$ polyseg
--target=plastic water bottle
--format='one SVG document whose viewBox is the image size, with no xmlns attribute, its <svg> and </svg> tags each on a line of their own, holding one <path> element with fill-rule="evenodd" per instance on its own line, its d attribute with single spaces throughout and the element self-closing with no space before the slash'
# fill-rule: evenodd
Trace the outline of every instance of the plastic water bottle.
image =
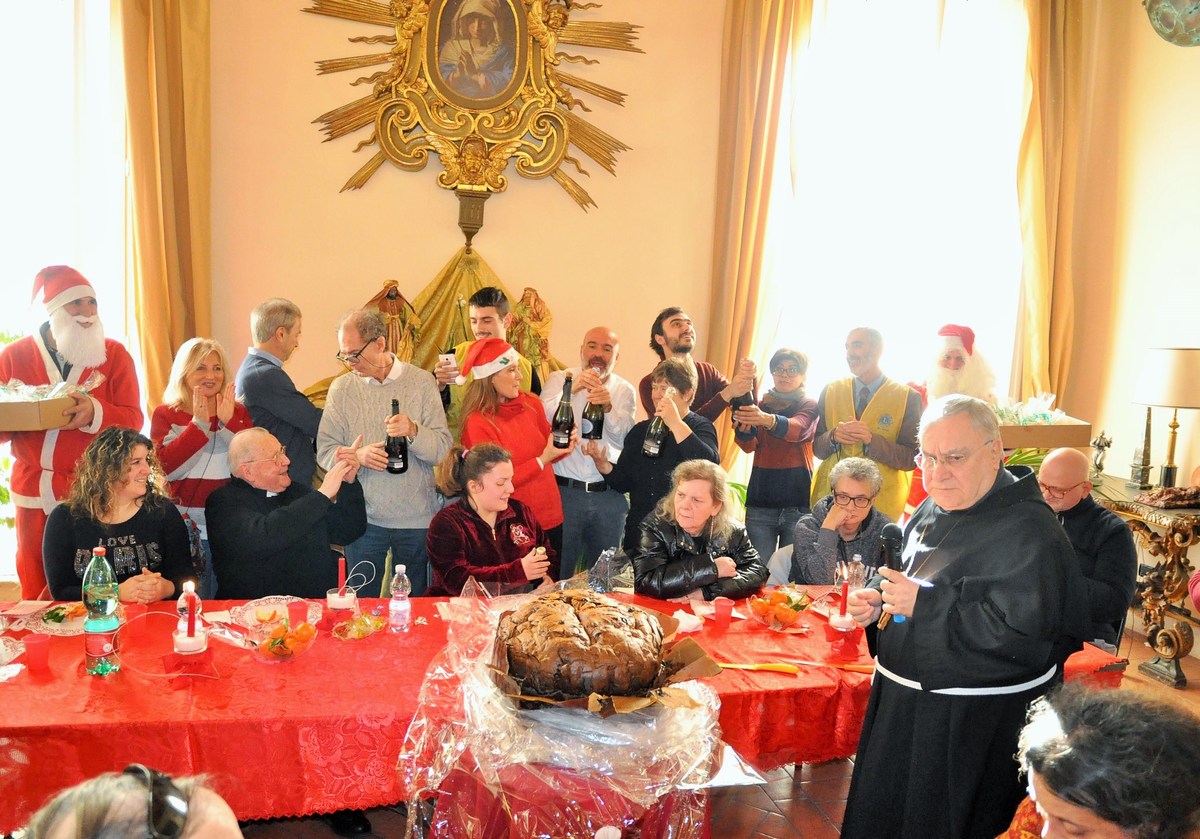
<svg viewBox="0 0 1200 839">
<path fill-rule="evenodd" d="M 411 584 L 406 574 L 406 566 L 402 564 L 397 564 L 391 580 L 390 589 L 391 597 L 389 605 L 389 628 L 392 633 L 408 632 L 411 622 L 411 604 L 409 597 L 411 590 Z"/>
<path fill-rule="evenodd" d="M 106 548 L 98 546 L 94 548 L 92 558 L 85 570 L 83 578 L 83 602 L 88 614 L 84 622 L 84 641 L 87 672 L 92 675 L 105 676 L 118 671 L 120 666 L 115 654 L 114 639 L 119 623 L 116 613 L 119 599 L 118 586 L 114 572 L 106 557 Z"/>
</svg>

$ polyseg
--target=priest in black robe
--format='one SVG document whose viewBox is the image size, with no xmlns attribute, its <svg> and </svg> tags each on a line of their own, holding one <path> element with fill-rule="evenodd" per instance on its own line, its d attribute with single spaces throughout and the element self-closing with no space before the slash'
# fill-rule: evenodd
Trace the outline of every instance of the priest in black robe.
<svg viewBox="0 0 1200 839">
<path fill-rule="evenodd" d="M 987 402 L 954 394 L 931 403 L 920 424 L 921 465 L 928 495 L 905 528 L 902 571 L 883 568 L 872 585 L 851 595 L 850 610 L 859 623 L 876 633 L 877 668 L 857 755 L 842 831 L 843 839 L 967 839 L 1003 833 L 1025 792 L 1013 757 L 1029 703 L 1061 680 L 1062 664 L 1086 634 L 1082 587 L 1072 548 L 1028 467 L 1002 468 L 1003 452 L 996 415 Z"/>
</svg>

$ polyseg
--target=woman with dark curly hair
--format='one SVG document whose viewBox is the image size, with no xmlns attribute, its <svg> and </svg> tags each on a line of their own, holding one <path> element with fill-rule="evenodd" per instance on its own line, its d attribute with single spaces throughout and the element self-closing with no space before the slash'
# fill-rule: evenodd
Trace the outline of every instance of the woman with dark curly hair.
<svg viewBox="0 0 1200 839">
<path fill-rule="evenodd" d="M 164 479 L 154 454 L 152 441 L 136 431 L 112 426 L 99 433 L 83 453 L 67 499 L 49 514 L 43 544 L 43 561 L 51 597 L 57 600 L 79 600 L 82 596 L 82 578 L 95 546 L 104 546 L 119 583 L 120 601 L 148 603 L 177 595 L 184 580 L 192 576 L 191 550 L 188 530 L 178 510 L 163 492 Z"/>
<path fill-rule="evenodd" d="M 1035 837 L 1089 837 L 1093 839 L 1194 839 L 1200 832 L 1200 717 L 1178 703 L 1126 690 L 1095 690 L 1072 683 L 1053 694 L 1035 701 L 1020 737 L 1018 759 L 1028 779 L 1030 798 L 1021 804 L 1005 838 L 1028 839 Z"/>
</svg>

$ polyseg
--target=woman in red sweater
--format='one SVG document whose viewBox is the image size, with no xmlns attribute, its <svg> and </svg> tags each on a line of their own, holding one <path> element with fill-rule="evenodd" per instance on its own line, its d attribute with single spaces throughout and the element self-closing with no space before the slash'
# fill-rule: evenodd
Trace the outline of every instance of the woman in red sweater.
<svg viewBox="0 0 1200 839">
<path fill-rule="evenodd" d="M 200 541 L 195 571 L 200 580 L 199 591 L 202 598 L 212 598 L 216 592 L 216 579 L 212 569 L 205 518 L 205 503 L 210 493 L 230 480 L 227 451 L 234 433 L 253 425 L 248 410 L 234 399 L 234 385 L 227 373 L 230 368 L 224 348 L 214 339 L 194 338 L 185 342 L 177 351 L 163 396 L 164 403 L 154 410 L 151 421 L 151 438 L 181 513 L 196 526 Z"/>
<path fill-rule="evenodd" d="M 545 577 L 557 558 L 546 535 L 527 507 L 512 498 L 514 469 L 508 452 L 493 443 L 481 443 L 468 450 L 460 446 L 454 447 L 435 469 L 435 483 L 444 496 L 459 499 L 439 511 L 430 522 L 426 538 L 433 580 L 425 594 L 439 596 L 458 596 L 469 578 L 473 577 L 494 595 L 505 594 L 537 584 Z"/>
<path fill-rule="evenodd" d="M 561 551 L 563 514 L 560 495 L 551 464 L 570 453 L 577 444 L 577 433 L 572 434 L 570 446 L 564 449 L 554 448 L 549 422 L 539 399 L 520 390 L 517 352 L 506 342 L 496 337 L 477 340 L 468 351 L 460 372 L 460 384 L 465 383 L 467 373 L 473 373 L 473 379 L 465 391 L 462 407 L 462 444 L 469 448 L 483 442 L 494 442 L 510 453 L 513 471 L 514 498 L 529 508 L 548 537 L 557 556 Z"/>
</svg>

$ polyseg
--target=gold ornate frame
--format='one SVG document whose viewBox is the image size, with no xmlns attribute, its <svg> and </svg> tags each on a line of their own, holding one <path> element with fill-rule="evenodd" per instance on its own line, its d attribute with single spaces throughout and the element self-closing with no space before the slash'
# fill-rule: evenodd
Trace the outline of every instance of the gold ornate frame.
<svg viewBox="0 0 1200 839">
<path fill-rule="evenodd" d="M 353 85 L 371 84 L 370 93 L 316 118 L 329 141 L 373 125 L 371 136 L 358 144 L 355 151 L 377 147 L 372 157 L 355 172 L 342 189 L 359 189 L 388 161 L 406 171 L 424 170 L 432 150 L 443 164 L 436 183 L 479 202 L 508 187 L 504 172 L 511 159 L 518 174 L 528 178 L 552 177 L 583 210 L 596 204 L 588 193 L 562 166 L 569 162 L 580 176 L 588 174 L 568 149 L 574 147 L 613 175 L 617 153 L 630 148 L 576 113 L 591 111 L 572 91 L 582 92 L 617 105 L 623 104 L 624 93 L 564 71 L 562 63 L 594 65 L 597 60 L 558 51 L 561 44 L 642 53 L 634 44 L 636 24 L 570 19 L 574 13 L 598 8 L 600 4 L 557 0 L 393 0 L 389 4 L 364 0 L 313 0 L 306 12 L 389 28 L 393 34 L 350 38 L 353 43 L 387 45 L 387 51 L 317 62 L 319 74 L 387 65 L 376 73 L 354 80 Z M 469 48 L 451 45 L 451 41 L 463 42 L 471 14 L 490 18 L 491 36 L 481 66 L 474 63 Z M 472 80 L 487 74 L 491 81 L 469 90 Z M 482 206 L 475 204 L 481 224 Z"/>
</svg>

